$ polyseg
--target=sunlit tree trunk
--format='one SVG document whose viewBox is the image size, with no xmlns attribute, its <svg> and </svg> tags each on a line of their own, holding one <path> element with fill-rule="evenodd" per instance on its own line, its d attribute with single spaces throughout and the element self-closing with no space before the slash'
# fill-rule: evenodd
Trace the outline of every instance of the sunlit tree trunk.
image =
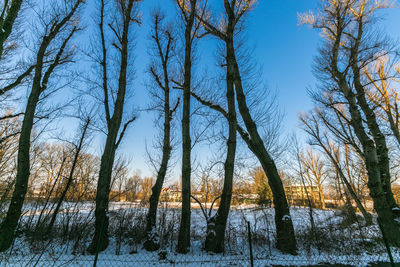
<svg viewBox="0 0 400 267">
<path fill-rule="evenodd" d="M 368 175 L 368 187 L 374 203 L 374 207 L 383 226 L 383 230 L 392 245 L 400 246 L 400 229 L 399 224 L 396 220 L 398 207 L 395 202 L 391 188 L 389 165 L 388 150 L 385 138 L 379 127 L 374 111 L 366 99 L 366 89 L 362 83 L 362 68 L 367 66 L 369 62 L 379 59 L 379 55 L 384 51 L 387 44 L 378 38 L 371 38 L 367 31 L 371 30 L 369 22 L 374 17 L 377 10 L 390 7 L 386 2 L 367 1 L 343 2 L 339 1 L 331 2 L 327 1 L 323 11 L 317 19 L 308 20 L 308 15 L 302 17 L 305 23 L 309 23 L 314 27 L 320 29 L 327 33 L 325 41 L 326 45 L 321 51 L 319 59 L 320 67 L 319 72 L 336 85 L 323 88 L 325 96 L 334 91 L 341 96 L 340 102 L 346 101 L 345 105 L 347 108 L 351 118 L 348 122 L 351 126 L 362 148 L 362 153 Z M 328 104 L 326 107 L 330 108 L 335 107 Z M 326 23 L 331 20 L 335 23 Z M 339 99 L 333 99 L 334 103 Z M 323 84 L 327 84 L 324 79 Z"/>
</svg>

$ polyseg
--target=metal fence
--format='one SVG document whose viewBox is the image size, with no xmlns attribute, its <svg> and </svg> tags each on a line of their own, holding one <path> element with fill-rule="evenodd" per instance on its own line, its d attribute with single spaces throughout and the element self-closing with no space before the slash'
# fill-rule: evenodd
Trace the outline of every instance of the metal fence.
<svg viewBox="0 0 400 267">
<path fill-rule="evenodd" d="M 18 229 L 18 237 L 9 251 L 0 254 L 0 266 L 115 266 L 119 267 L 128 266 L 273 266 L 391 266 L 391 255 L 394 262 L 400 262 L 400 250 L 386 246 L 377 219 L 373 225 L 366 226 L 361 219 L 345 224 L 344 214 L 336 210 L 313 210 L 315 229 L 309 227 L 309 210 L 305 208 L 292 208 L 291 213 L 295 228 L 298 247 L 298 255 L 282 254 L 275 246 L 274 210 L 270 208 L 236 207 L 231 211 L 227 226 L 225 240 L 225 251 L 220 254 L 210 254 L 203 250 L 203 244 L 205 237 L 206 222 L 199 210 L 192 210 L 191 248 L 187 254 L 179 254 L 175 252 L 179 225 L 179 207 L 164 205 L 160 206 L 157 222 L 160 239 L 161 249 L 154 252 L 145 251 L 142 247 L 142 239 L 145 207 L 120 205 L 110 209 L 110 243 L 107 249 L 96 256 L 87 254 L 86 250 L 93 234 L 93 212 L 85 206 L 78 208 L 79 212 L 64 210 L 58 221 L 55 235 L 50 239 L 41 240 L 30 234 L 29 229 L 36 227 L 35 221 L 38 216 L 33 213 L 23 218 Z"/>
</svg>

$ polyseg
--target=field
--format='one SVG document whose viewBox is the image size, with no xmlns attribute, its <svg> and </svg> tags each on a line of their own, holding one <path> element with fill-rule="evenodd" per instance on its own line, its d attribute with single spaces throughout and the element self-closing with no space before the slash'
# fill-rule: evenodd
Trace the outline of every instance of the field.
<svg viewBox="0 0 400 267">
<path fill-rule="evenodd" d="M 164 203 L 160 205 L 158 220 L 161 248 L 158 252 L 148 252 L 142 249 L 144 220 L 147 208 L 139 203 L 113 202 L 110 206 L 110 244 L 107 250 L 98 255 L 97 266 L 250 266 L 250 255 L 247 222 L 250 222 L 253 255 L 255 266 L 263 266 L 280 265 L 285 266 L 314 265 L 327 263 L 334 264 L 345 264 L 353 266 L 366 266 L 372 263 L 389 261 L 377 224 L 366 227 L 360 215 L 355 222 L 348 222 L 345 211 L 333 210 L 312 210 L 316 228 L 310 229 L 310 214 L 307 208 L 290 208 L 298 243 L 298 255 L 283 255 L 274 246 L 275 241 L 273 209 L 265 209 L 250 205 L 236 206 L 231 210 L 226 232 L 225 252 L 220 255 L 209 254 L 201 249 L 205 237 L 206 221 L 200 209 L 192 209 L 191 251 L 185 255 L 175 253 L 179 223 L 180 210 L 178 203 Z M 0 266 L 93 266 L 95 256 L 86 254 L 86 250 L 93 233 L 93 213 L 94 203 L 65 203 L 64 208 L 58 218 L 52 236 L 43 238 L 41 230 L 51 210 L 35 204 L 26 205 L 26 210 L 17 233 L 18 237 L 10 251 L 0 254 Z M 392 248 L 392 252 L 396 261 L 400 261 L 400 251 Z M 39 216 L 41 221 L 38 225 Z"/>
</svg>

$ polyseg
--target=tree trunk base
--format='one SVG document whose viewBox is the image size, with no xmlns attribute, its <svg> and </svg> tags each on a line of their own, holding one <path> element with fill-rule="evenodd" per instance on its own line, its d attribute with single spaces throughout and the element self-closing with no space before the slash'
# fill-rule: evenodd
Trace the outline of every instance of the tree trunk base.
<svg viewBox="0 0 400 267">
<path fill-rule="evenodd" d="M 277 219 L 277 217 L 275 222 L 277 229 L 277 247 L 281 252 L 286 254 L 297 255 L 297 246 L 295 237 L 294 232 L 293 224 L 290 215 L 284 215 L 281 220 Z"/>
<path fill-rule="evenodd" d="M 146 239 L 143 245 L 143 248 L 148 251 L 155 251 L 160 249 L 160 245 L 158 233 L 157 233 L 155 228 L 152 228 L 152 230 L 147 232 L 146 235 Z"/>
<path fill-rule="evenodd" d="M 225 229 L 221 230 L 222 225 L 218 227 L 218 223 L 217 225 L 218 220 L 217 216 L 213 216 L 208 220 L 207 224 L 206 241 L 205 239 L 204 249 L 208 252 L 218 253 L 222 253 L 224 250 L 224 235 L 221 236 L 217 234 L 220 231 L 225 231 Z"/>
<path fill-rule="evenodd" d="M 177 249 L 176 250 L 177 253 L 182 254 L 187 254 L 189 251 L 189 247 L 188 249 L 185 245 L 184 247 L 178 245 Z"/>
<path fill-rule="evenodd" d="M 4 252 L 10 248 L 13 242 L 13 238 L 14 238 L 13 232 L 10 232 L 8 228 L 3 226 L 0 228 L 0 234 L 1 232 L 0 239 L 0 252 Z"/>
<path fill-rule="evenodd" d="M 188 205 L 187 206 L 185 202 L 182 202 L 182 214 L 179 232 L 178 240 L 178 244 L 176 250 L 177 253 L 182 254 L 186 254 L 189 252 L 190 248 L 190 201 L 187 201 Z"/>
<path fill-rule="evenodd" d="M 369 226 L 373 225 L 372 215 L 368 213 L 366 216 L 367 217 L 364 217 L 365 222 L 365 226 Z"/>
<path fill-rule="evenodd" d="M 160 244 L 158 242 L 154 242 L 156 241 L 149 239 L 151 240 L 146 240 L 143 245 L 143 248 L 147 251 L 156 251 L 160 249 Z"/>
<path fill-rule="evenodd" d="M 398 248 L 400 247 L 400 223 L 396 220 L 382 219 L 383 215 L 380 219 L 378 214 L 378 219 L 380 220 L 382 229 L 385 233 L 387 239 L 390 245 L 394 246 Z"/>
<path fill-rule="evenodd" d="M 87 250 L 90 254 L 94 255 L 105 250 L 108 246 L 109 243 L 108 236 L 104 236 L 101 238 L 99 239 L 96 235 L 95 237 L 92 241 Z"/>
</svg>

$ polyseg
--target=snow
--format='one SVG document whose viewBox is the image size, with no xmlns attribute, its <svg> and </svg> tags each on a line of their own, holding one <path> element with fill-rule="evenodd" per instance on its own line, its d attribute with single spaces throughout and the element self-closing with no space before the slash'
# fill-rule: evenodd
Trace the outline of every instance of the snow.
<svg viewBox="0 0 400 267">
<path fill-rule="evenodd" d="M 346 227 L 339 227 L 343 222 L 343 218 L 337 210 L 322 210 L 314 209 L 313 214 L 316 227 L 317 241 L 313 241 L 309 233 L 309 210 L 305 208 L 291 208 L 290 215 L 285 215 L 282 219 L 292 219 L 296 233 L 299 248 L 298 255 L 289 255 L 283 254 L 275 248 L 274 210 L 261 208 L 251 205 L 234 206 L 231 211 L 227 225 L 225 250 L 224 254 L 209 254 L 201 249 L 206 235 L 207 223 L 200 209 L 193 209 L 191 213 L 191 247 L 189 253 L 185 255 L 175 253 L 176 238 L 179 227 L 180 207 L 178 203 L 169 203 L 159 207 L 157 224 L 165 220 L 165 229 L 157 229 L 162 246 L 160 251 L 148 252 L 142 249 L 140 244 L 132 244 L 131 239 L 138 233 L 133 230 L 136 224 L 145 217 L 147 208 L 137 203 L 111 202 L 109 211 L 110 221 L 110 229 L 120 229 L 118 218 L 122 218 L 122 214 L 133 217 L 124 217 L 128 224 L 131 234 L 119 243 L 115 236 L 111 236 L 109 247 L 103 252 L 99 254 L 97 266 L 188 266 L 249 266 L 249 250 L 247 234 L 247 221 L 249 221 L 252 233 L 254 262 L 255 266 L 288 265 L 305 266 L 323 263 L 334 263 L 349 264 L 356 266 L 367 266 L 369 262 L 389 261 L 383 245 L 376 245 L 376 241 L 380 238 L 379 228 L 376 224 L 368 227 L 362 226 L 356 223 Z M 33 248 L 24 235 L 20 235 L 16 240 L 12 250 L 0 254 L 0 266 L 73 266 L 93 266 L 94 256 L 85 254 L 85 248 L 88 244 L 92 235 L 83 231 L 80 238 L 87 238 L 81 249 L 76 247 L 75 240 L 64 241 L 58 240 L 49 243 L 45 241 L 37 243 Z M 83 225 L 93 223 L 93 215 L 94 203 L 87 202 L 83 203 L 65 203 L 56 223 L 61 225 L 70 219 L 78 222 Z M 28 211 L 24 213 L 23 221 L 37 218 L 40 212 L 34 209 L 33 205 L 27 205 Z M 400 262 L 400 250 L 393 248 L 392 252 L 396 261 Z M 119 245 L 118 255 L 115 254 Z M 130 255 L 131 250 L 136 253 Z M 74 217 L 70 218 L 72 213 Z"/>
</svg>

